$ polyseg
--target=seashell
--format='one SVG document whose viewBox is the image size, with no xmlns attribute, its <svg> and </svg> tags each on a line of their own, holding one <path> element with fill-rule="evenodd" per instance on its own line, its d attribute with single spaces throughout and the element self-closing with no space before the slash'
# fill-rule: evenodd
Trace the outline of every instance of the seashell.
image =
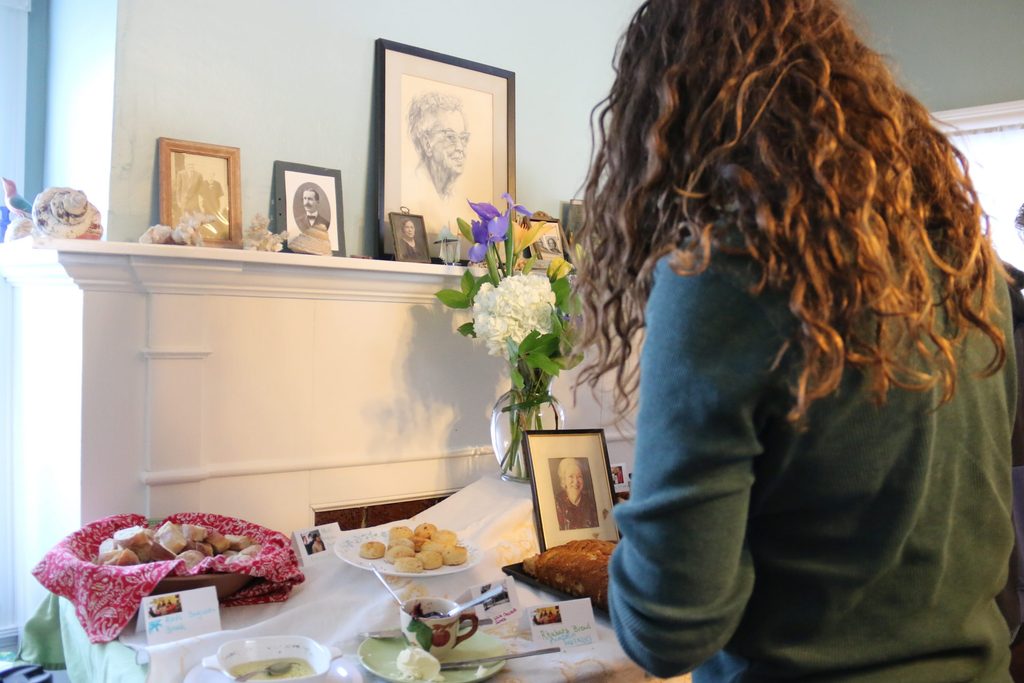
<svg viewBox="0 0 1024 683">
<path fill-rule="evenodd" d="M 99 211 L 89 202 L 83 192 L 70 188 L 52 187 L 46 189 L 37 196 L 33 204 L 34 235 L 62 239 L 99 239 L 102 235 L 102 228 Z"/>
<path fill-rule="evenodd" d="M 4 235 L 4 242 L 12 242 L 23 237 L 29 236 L 32 232 L 34 228 L 34 224 L 30 219 L 22 217 L 15 217 L 8 226 Z"/>
</svg>

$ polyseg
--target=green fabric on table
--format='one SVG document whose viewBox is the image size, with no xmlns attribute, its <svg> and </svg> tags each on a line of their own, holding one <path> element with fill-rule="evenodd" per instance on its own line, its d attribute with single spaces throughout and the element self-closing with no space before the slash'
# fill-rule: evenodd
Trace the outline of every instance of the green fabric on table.
<svg viewBox="0 0 1024 683">
<path fill-rule="evenodd" d="M 74 605 L 66 599 L 60 597 L 59 604 L 61 637 L 63 642 L 68 674 L 72 683 L 142 683 L 146 680 L 148 667 L 137 663 L 136 652 L 117 640 L 106 643 L 94 644 L 90 642 L 75 613 Z"/>
<path fill-rule="evenodd" d="M 58 597 L 49 593 L 25 625 L 17 660 L 38 665 L 48 670 L 65 669 L 65 659 L 62 641 Z"/>
</svg>

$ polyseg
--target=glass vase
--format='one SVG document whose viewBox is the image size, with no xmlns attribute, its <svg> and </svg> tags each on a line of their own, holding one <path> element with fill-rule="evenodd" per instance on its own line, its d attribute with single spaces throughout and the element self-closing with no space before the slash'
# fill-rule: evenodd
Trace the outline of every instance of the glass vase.
<svg viewBox="0 0 1024 683">
<path fill-rule="evenodd" d="M 555 429 L 563 429 L 565 422 L 565 414 L 561 405 L 550 393 L 546 393 L 538 399 L 528 401 L 524 400 L 524 393 L 512 390 L 498 397 L 492 412 L 490 427 L 492 446 L 499 465 L 501 477 L 508 481 L 527 483 L 531 480 L 523 453 L 523 434 L 524 430 Z"/>
</svg>

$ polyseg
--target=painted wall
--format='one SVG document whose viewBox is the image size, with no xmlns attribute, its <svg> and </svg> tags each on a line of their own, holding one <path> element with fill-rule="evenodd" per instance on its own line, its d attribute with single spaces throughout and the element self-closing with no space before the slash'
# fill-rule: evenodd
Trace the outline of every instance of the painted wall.
<svg viewBox="0 0 1024 683">
<path fill-rule="evenodd" d="M 1024 99 L 1024 2 L 1016 0 L 848 0 L 849 6 L 863 18 L 869 44 L 891 58 L 903 84 L 932 111 L 938 111 Z"/>
<path fill-rule="evenodd" d="M 514 4 L 495 0 L 380 0 L 373 2 L 306 0 L 285 4 L 272 0 L 183 0 L 172 3 L 121 1 L 118 16 L 117 74 L 108 235 L 111 240 L 134 240 L 158 218 L 156 140 L 161 136 L 240 147 L 244 223 L 255 213 L 269 211 L 273 161 L 282 160 L 341 169 L 348 253 L 373 253 L 376 224 L 376 151 L 371 147 L 374 40 L 380 37 L 507 69 L 516 73 L 517 195 L 521 203 L 557 215 L 560 201 L 573 197 L 584 179 L 590 152 L 589 113 L 612 83 L 611 62 L 616 41 L 638 3 L 634 0 L 523 0 Z"/>
<path fill-rule="evenodd" d="M 114 99 L 114 54 L 117 0 L 97 0 L 87 3 L 70 0 L 49 0 L 49 51 L 46 106 L 46 146 L 44 155 L 43 186 L 70 186 L 84 191 L 105 217 L 108 209 L 110 159 L 112 140 L 112 111 Z"/>
</svg>

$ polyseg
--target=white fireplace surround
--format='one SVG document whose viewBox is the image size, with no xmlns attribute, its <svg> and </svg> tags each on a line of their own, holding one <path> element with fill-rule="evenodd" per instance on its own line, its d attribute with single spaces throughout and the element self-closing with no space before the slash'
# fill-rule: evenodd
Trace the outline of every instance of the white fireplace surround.
<svg viewBox="0 0 1024 683">
<path fill-rule="evenodd" d="M 488 432 L 489 410 L 508 382 L 504 363 L 454 331 L 469 315 L 444 308 L 433 296 L 439 288 L 457 287 L 463 268 L 359 259 L 131 243 L 22 240 L 0 246 L 0 353 L 11 361 L 0 369 L 0 426 L 8 437 L 0 445 L 12 469 L 16 592 L 28 610 L 39 601 L 26 572 L 49 546 L 85 522 L 115 513 L 138 512 L 154 517 L 191 509 L 240 517 L 286 532 L 311 525 L 314 511 L 446 494 L 496 469 Z M 605 428 L 613 462 L 632 462 L 631 439 L 614 429 L 615 420 L 583 389 L 572 403 L 571 378 L 558 378 L 553 388 L 566 405 L 569 428 Z"/>
</svg>

